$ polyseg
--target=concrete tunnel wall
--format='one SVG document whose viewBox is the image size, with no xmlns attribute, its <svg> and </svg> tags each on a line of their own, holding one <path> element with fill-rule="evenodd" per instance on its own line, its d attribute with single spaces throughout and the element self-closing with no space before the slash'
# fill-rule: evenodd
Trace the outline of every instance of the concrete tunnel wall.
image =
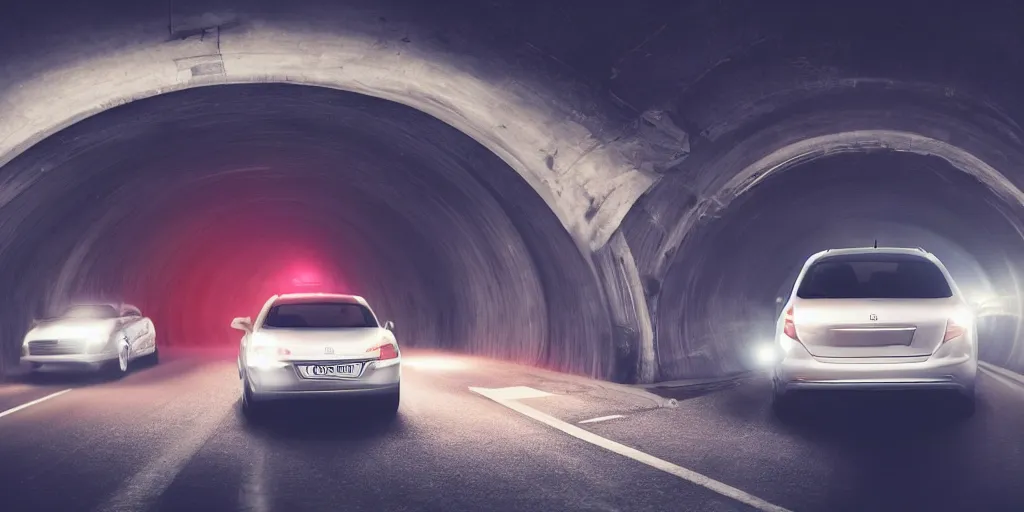
<svg viewBox="0 0 1024 512">
<path fill-rule="evenodd" d="M 354 92 L 403 103 L 445 122 L 480 143 L 507 165 L 467 163 L 461 167 L 486 187 L 488 176 L 518 176 L 540 202 L 478 189 L 459 197 L 492 197 L 464 213 L 489 211 L 506 219 L 499 233 L 467 238 L 459 247 L 492 246 L 479 265 L 503 267 L 508 277 L 532 265 L 522 283 L 510 277 L 483 281 L 513 285 L 507 296 L 525 303 L 521 314 L 538 322 L 525 330 L 498 323 L 482 329 L 519 347 L 490 350 L 495 355 L 616 380 L 652 380 L 723 374 L 744 369 L 743 342 L 721 335 L 691 337 L 683 327 L 708 321 L 698 305 L 710 298 L 679 276 L 693 274 L 697 261 L 715 261 L 699 232 L 717 217 L 729 222 L 726 208 L 740 191 L 757 195 L 749 180 L 770 170 L 761 164 L 786 153 L 802 162 L 822 153 L 799 145 L 812 137 L 831 137 L 831 150 L 858 151 L 877 146 L 943 156 L 959 169 L 988 180 L 972 201 L 996 201 L 1009 227 L 1019 222 L 1020 104 L 1014 89 L 1022 82 L 1021 66 L 1012 55 L 1024 46 L 1015 34 L 1021 15 L 1011 3 L 938 8 L 927 2 L 811 6 L 785 1 L 766 8 L 758 2 L 640 2 L 598 8 L 530 2 L 454 2 L 444 11 L 409 2 L 225 2 L 177 1 L 121 4 L 111 1 L 79 10 L 17 6 L 5 20 L 0 39 L 5 64 L 0 73 L 0 163 L 4 163 L 5 258 L 28 266 L 7 265 L 19 291 L 10 295 L 10 340 L 27 313 L 20 310 L 43 279 L 60 276 L 59 297 L 77 289 L 110 285 L 89 244 L 114 244 L 116 214 L 96 210 L 76 239 L 53 240 L 52 265 L 26 265 L 36 257 L 22 251 L 27 226 L 38 221 L 18 206 L 44 200 L 41 174 L 18 167 L 16 157 L 66 127 L 110 107 L 146 97 L 204 85 L 262 82 L 308 84 Z M 550 241 L 559 226 L 580 259 L 552 262 L 566 248 Z M 584 290 L 558 310 L 549 297 L 569 284 Z M 455 264 L 465 255 L 438 248 L 432 269 Z M 467 274 L 441 284 L 457 290 L 488 285 Z M 447 346 L 474 351 L 474 326 Z M 736 305 L 772 291 L 734 289 Z M 1024 365 L 1021 350 L 1008 350 L 998 363 Z M 507 238 L 517 247 L 507 254 L 492 249 Z M 529 212 L 550 210 L 550 221 L 536 220 Z M 727 269 L 704 265 L 699 273 L 723 273 Z M 775 307 L 755 299 L 759 312 Z M 503 304 L 486 293 L 483 304 Z M 859 140 L 836 134 L 861 133 Z M 394 210 L 378 206 L 381 217 Z"/>
</svg>

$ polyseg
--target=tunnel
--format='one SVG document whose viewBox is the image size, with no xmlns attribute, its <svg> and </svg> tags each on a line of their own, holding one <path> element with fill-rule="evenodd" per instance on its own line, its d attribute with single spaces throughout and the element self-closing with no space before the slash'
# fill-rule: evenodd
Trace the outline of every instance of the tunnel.
<svg viewBox="0 0 1024 512">
<path fill-rule="evenodd" d="M 553 7 L 543 2 L 456 2 L 444 13 L 410 1 L 253 3 L 184 1 L 41 14 L 26 6 L 11 11 L 0 44 L 17 48 L 0 78 L 0 163 L 3 167 L 1 274 L 8 284 L 2 332 L 5 361 L 12 364 L 26 324 L 77 296 L 126 296 L 159 319 L 165 343 L 202 346 L 236 341 L 225 320 L 253 311 L 269 294 L 286 289 L 360 289 L 411 345 L 469 352 L 622 382 L 636 383 L 730 375 L 749 369 L 751 347 L 762 342 L 795 268 L 824 245 L 919 245 L 948 260 L 976 300 L 1003 303 L 982 356 L 1000 365 L 1022 369 L 1017 301 L 1021 172 L 1024 106 L 1017 95 L 1020 11 L 1004 1 L 982 9 L 926 2 L 866 2 L 842 7 L 650 0 L 641 5 Z M 829 206 L 821 215 L 801 216 L 779 187 L 800 191 Z M 963 214 L 951 216 L 927 198 L 951 180 L 963 184 L 963 198 L 946 197 Z M 768 237 L 773 223 L 826 223 L 816 228 L 782 230 L 786 237 Z M 750 267 L 744 255 L 778 246 L 782 252 Z M 18 46 L 21 32 L 45 34 L 28 47 Z M 88 38 L 75 35 L 85 21 L 97 27 Z M 858 201 L 835 199 L 844 190 L 857 191 Z M 970 218 L 988 226 L 983 233 L 964 224 Z"/>
<path fill-rule="evenodd" d="M 273 293 L 336 292 L 365 296 L 382 320 L 392 320 L 404 345 L 484 355 L 578 373 L 615 377 L 613 362 L 599 343 L 609 330 L 594 271 L 566 230 L 533 189 L 504 162 L 467 135 L 426 114 L 392 102 L 325 88 L 282 84 L 251 84 L 201 87 L 152 97 L 113 108 L 69 126 L 29 149 L 3 168 L 5 182 L 24 180 L 32 183 L 6 206 L 5 234 L 11 238 L 3 254 L 5 356 L 16 361 L 20 336 L 29 321 L 56 314 L 71 301 L 124 301 L 140 307 L 156 323 L 161 346 L 231 347 L 239 341 L 228 325 L 234 316 L 254 316 Z"/>
<path fill-rule="evenodd" d="M 664 0 L 557 2 L 546 0 L 36 0 L 3 5 L 0 23 L 0 509 L 122 511 L 267 510 L 730 510 L 789 511 L 1022 510 L 1024 466 L 1024 3 L 1013 0 L 944 1 Z M 837 292 L 851 302 L 795 303 L 788 331 L 783 310 L 807 257 L 832 249 L 876 246 L 930 252 L 949 269 L 967 305 L 943 292 L 910 300 Z M 246 324 L 272 295 L 292 292 L 333 292 L 365 296 L 379 320 L 300 329 L 301 322 Z M 61 334 L 28 333 L 32 325 L 79 301 L 125 301 L 153 320 L 159 358 L 133 320 L 106 318 L 94 337 L 73 325 Z"/>
</svg>

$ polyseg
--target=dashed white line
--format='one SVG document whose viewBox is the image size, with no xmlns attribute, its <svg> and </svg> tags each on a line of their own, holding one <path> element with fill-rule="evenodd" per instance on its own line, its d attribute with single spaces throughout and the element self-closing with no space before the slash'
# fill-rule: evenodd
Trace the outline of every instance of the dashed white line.
<svg viewBox="0 0 1024 512">
<path fill-rule="evenodd" d="M 4 417 L 27 408 L 53 398 L 65 394 L 73 389 L 69 388 L 51 394 L 7 410 L 0 412 L 0 418 Z"/>
<path fill-rule="evenodd" d="M 97 512 L 133 512 L 151 509 L 153 503 L 171 484 L 180 472 L 214 433 L 216 429 L 233 410 L 235 404 L 229 402 L 201 414 L 190 424 L 188 433 L 167 442 L 163 452 L 149 462 L 123 483 L 108 499 L 93 511 Z"/>
<path fill-rule="evenodd" d="M 762 499 L 701 474 L 597 435 L 581 428 L 553 417 L 519 402 L 502 397 L 503 391 L 512 388 L 502 388 L 502 390 L 494 390 L 485 388 L 469 387 L 470 391 L 477 393 L 515 411 L 579 439 L 668 473 L 764 512 L 791 512 L 784 508 L 770 503 Z"/>
<path fill-rule="evenodd" d="M 577 422 L 580 424 L 585 424 L 601 422 L 625 417 L 622 415 L 610 415 L 608 416 L 598 417 Z"/>
</svg>

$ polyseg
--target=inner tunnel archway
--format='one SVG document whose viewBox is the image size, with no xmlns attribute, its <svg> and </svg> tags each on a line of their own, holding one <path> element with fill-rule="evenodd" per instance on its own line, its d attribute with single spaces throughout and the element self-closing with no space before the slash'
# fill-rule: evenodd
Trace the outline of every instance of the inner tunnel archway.
<svg viewBox="0 0 1024 512">
<path fill-rule="evenodd" d="M 946 158 L 885 149 L 881 144 L 872 149 L 863 148 L 804 159 L 781 158 L 777 171 L 748 184 L 726 205 L 705 210 L 702 218 L 694 220 L 665 279 L 659 318 L 659 355 L 663 374 L 711 375 L 755 368 L 754 349 L 770 342 L 781 306 L 777 299 L 785 300 L 804 261 L 810 254 L 830 248 L 879 245 L 921 247 L 943 260 L 970 301 L 989 304 L 994 297 L 1018 299 L 1020 295 L 1019 277 L 1024 248 L 1017 202 L 1013 204 L 1014 190 L 997 190 L 974 175 L 957 168 Z M 982 357 L 1006 359 L 1015 351 L 1018 317 L 1012 323 L 983 334 Z"/>
<path fill-rule="evenodd" d="M 466 135 L 421 112 L 391 102 L 318 87 L 278 84 L 206 86 L 147 98 L 102 112 L 44 139 L 2 168 L 4 181 L 29 183 L 3 206 L 9 243 L 1 254 L 0 280 L 9 291 L 3 309 L 7 359 L 16 358 L 18 337 L 29 320 L 78 297 L 111 297 L 136 303 L 155 319 L 162 343 L 202 345 L 237 342 L 227 325 L 232 316 L 252 314 L 271 293 L 300 290 L 337 290 L 365 295 L 384 318 L 395 320 L 400 338 L 407 346 L 434 347 L 491 356 L 606 378 L 616 378 L 606 306 L 590 261 L 537 192 L 497 156 Z"/>
</svg>

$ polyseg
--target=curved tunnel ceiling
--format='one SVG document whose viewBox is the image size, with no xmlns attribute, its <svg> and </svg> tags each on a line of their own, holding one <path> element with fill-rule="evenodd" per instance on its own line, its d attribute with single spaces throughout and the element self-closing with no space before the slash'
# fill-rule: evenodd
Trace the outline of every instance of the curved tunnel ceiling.
<svg viewBox="0 0 1024 512">
<path fill-rule="evenodd" d="M 830 168 L 842 176 L 845 158 L 804 161 L 751 187 L 766 160 L 824 139 L 843 152 L 890 148 L 916 155 L 868 157 L 883 167 L 920 169 L 925 161 L 952 180 L 965 179 L 965 214 L 1000 227 L 971 239 L 923 198 L 912 200 L 924 212 L 882 225 L 880 218 L 849 226 L 850 241 L 881 230 L 908 243 L 916 239 L 986 277 L 995 289 L 1020 273 L 1016 260 L 1024 152 L 1024 106 L 1017 92 L 1024 79 L 1024 42 L 1017 30 L 1024 18 L 1013 2 L 993 2 L 984 9 L 921 0 L 809 6 L 803 2 L 632 2 L 600 9 L 530 1 L 456 2 L 444 12 L 410 0 L 375 2 L 179 0 L 166 5 L 98 3 L 83 13 L 68 8 L 12 10 L 0 37 L 8 63 L 0 72 L 0 162 L 25 152 L 5 166 L 1 203 L 8 243 L 0 256 L 24 273 L 10 299 L 16 324 L 36 306 L 36 284 L 52 280 L 51 301 L 77 290 L 125 290 L 130 278 L 113 278 L 125 269 L 145 273 L 149 284 L 132 290 L 158 302 L 164 277 L 148 273 L 142 259 L 168 262 L 166 273 L 195 275 L 180 295 L 196 294 L 219 269 L 203 257 L 238 258 L 221 240 L 241 240 L 240 225 L 262 221 L 268 230 L 251 235 L 263 247 L 292 223 L 293 248 L 271 250 L 274 257 L 317 268 L 352 261 L 327 273 L 341 286 L 382 287 L 374 278 L 406 281 L 413 302 L 451 295 L 452 313 L 398 306 L 400 299 L 381 297 L 404 327 L 411 323 L 427 345 L 466 349 L 621 380 L 670 379 L 729 372 L 746 366 L 741 341 L 708 335 L 707 325 L 726 324 L 732 307 L 770 308 L 783 283 L 716 284 L 706 261 L 743 265 L 722 240 L 742 235 L 753 204 L 768 207 L 777 182 L 834 191 L 806 168 Z M 411 114 L 378 116 L 360 125 L 351 105 L 319 115 L 289 102 L 292 92 L 264 105 L 266 116 L 237 106 L 267 92 L 205 104 L 226 89 L 195 89 L 128 104 L 121 112 L 140 112 L 114 125 L 88 116 L 136 99 L 203 85 L 264 81 L 302 83 L 352 91 L 404 103 L 448 124 L 403 136 L 404 155 L 389 150 Z M 124 253 L 124 263 L 97 255 L 122 244 L 120 233 L 143 233 L 141 225 L 174 240 L 201 240 L 160 261 L 166 247 L 151 241 Z M 159 137 L 144 130 L 131 143 L 120 129 L 133 123 L 176 133 L 146 151 L 157 157 L 129 159 L 111 149 L 123 143 L 135 150 Z M 785 245 L 799 261 L 806 246 L 859 243 L 818 236 L 832 220 L 824 216 Z M 20 243 L 28 229 L 55 230 L 60 218 L 73 218 L 77 238 L 54 236 L 35 248 Z M 147 109 L 187 100 L 202 105 L 190 124 Z M 694 313 L 691 287 L 733 294 Z M 521 322 L 475 317 L 484 304 L 513 308 Z M 272 208 L 245 209 L 238 198 L 247 194 L 294 216 L 269 219 Z M 419 238 L 430 248 L 412 258 L 388 244 Z M 843 177 L 871 203 L 895 201 L 858 181 Z M 424 215 L 407 194 L 422 190 L 422 201 L 449 206 Z M 473 145 L 458 158 L 437 153 L 455 141 Z M 328 231 L 356 244 L 319 245 Z M 987 178 L 999 195 L 949 166 Z M 296 153 L 307 163 L 302 180 L 293 180 Z M 40 209 L 39 202 L 58 190 L 68 198 Z M 154 199 L 129 211 L 130 196 Z M 1024 368 L 1024 350 L 1015 359 L 999 362 Z M 439 238 L 433 230 L 443 225 L 459 228 Z M 366 214 L 388 229 L 367 229 Z M 842 139 L 850 133 L 869 134 L 857 142 Z M 192 216 L 170 213 L 188 203 Z M 398 170 L 429 167 L 422 176 Z M 800 158 L 829 152 L 817 146 Z M 790 210 L 757 213 L 764 219 Z M 242 301 L 242 291 L 222 301 Z"/>
<path fill-rule="evenodd" d="M 514 171 L 473 140 L 430 117 L 397 104 L 327 89 L 285 85 L 232 85 L 204 87 L 137 101 L 82 121 L 27 151 L 3 169 L 8 180 L 35 174 L 33 186 L 14 199 L 5 232 L 12 242 L 4 256 L 3 282 L 12 292 L 4 309 L 13 313 L 30 305 L 34 314 L 52 313 L 70 299 L 121 299 L 136 303 L 160 325 L 162 343 L 204 345 L 236 342 L 226 322 L 233 316 L 254 315 L 271 294 L 294 291 L 338 291 L 366 295 L 382 317 L 394 320 L 405 344 L 478 353 L 566 370 L 609 376 L 610 363 L 593 340 L 607 329 L 598 301 L 586 299 L 577 292 L 597 285 L 592 272 L 569 235 L 539 197 Z"/>
</svg>

